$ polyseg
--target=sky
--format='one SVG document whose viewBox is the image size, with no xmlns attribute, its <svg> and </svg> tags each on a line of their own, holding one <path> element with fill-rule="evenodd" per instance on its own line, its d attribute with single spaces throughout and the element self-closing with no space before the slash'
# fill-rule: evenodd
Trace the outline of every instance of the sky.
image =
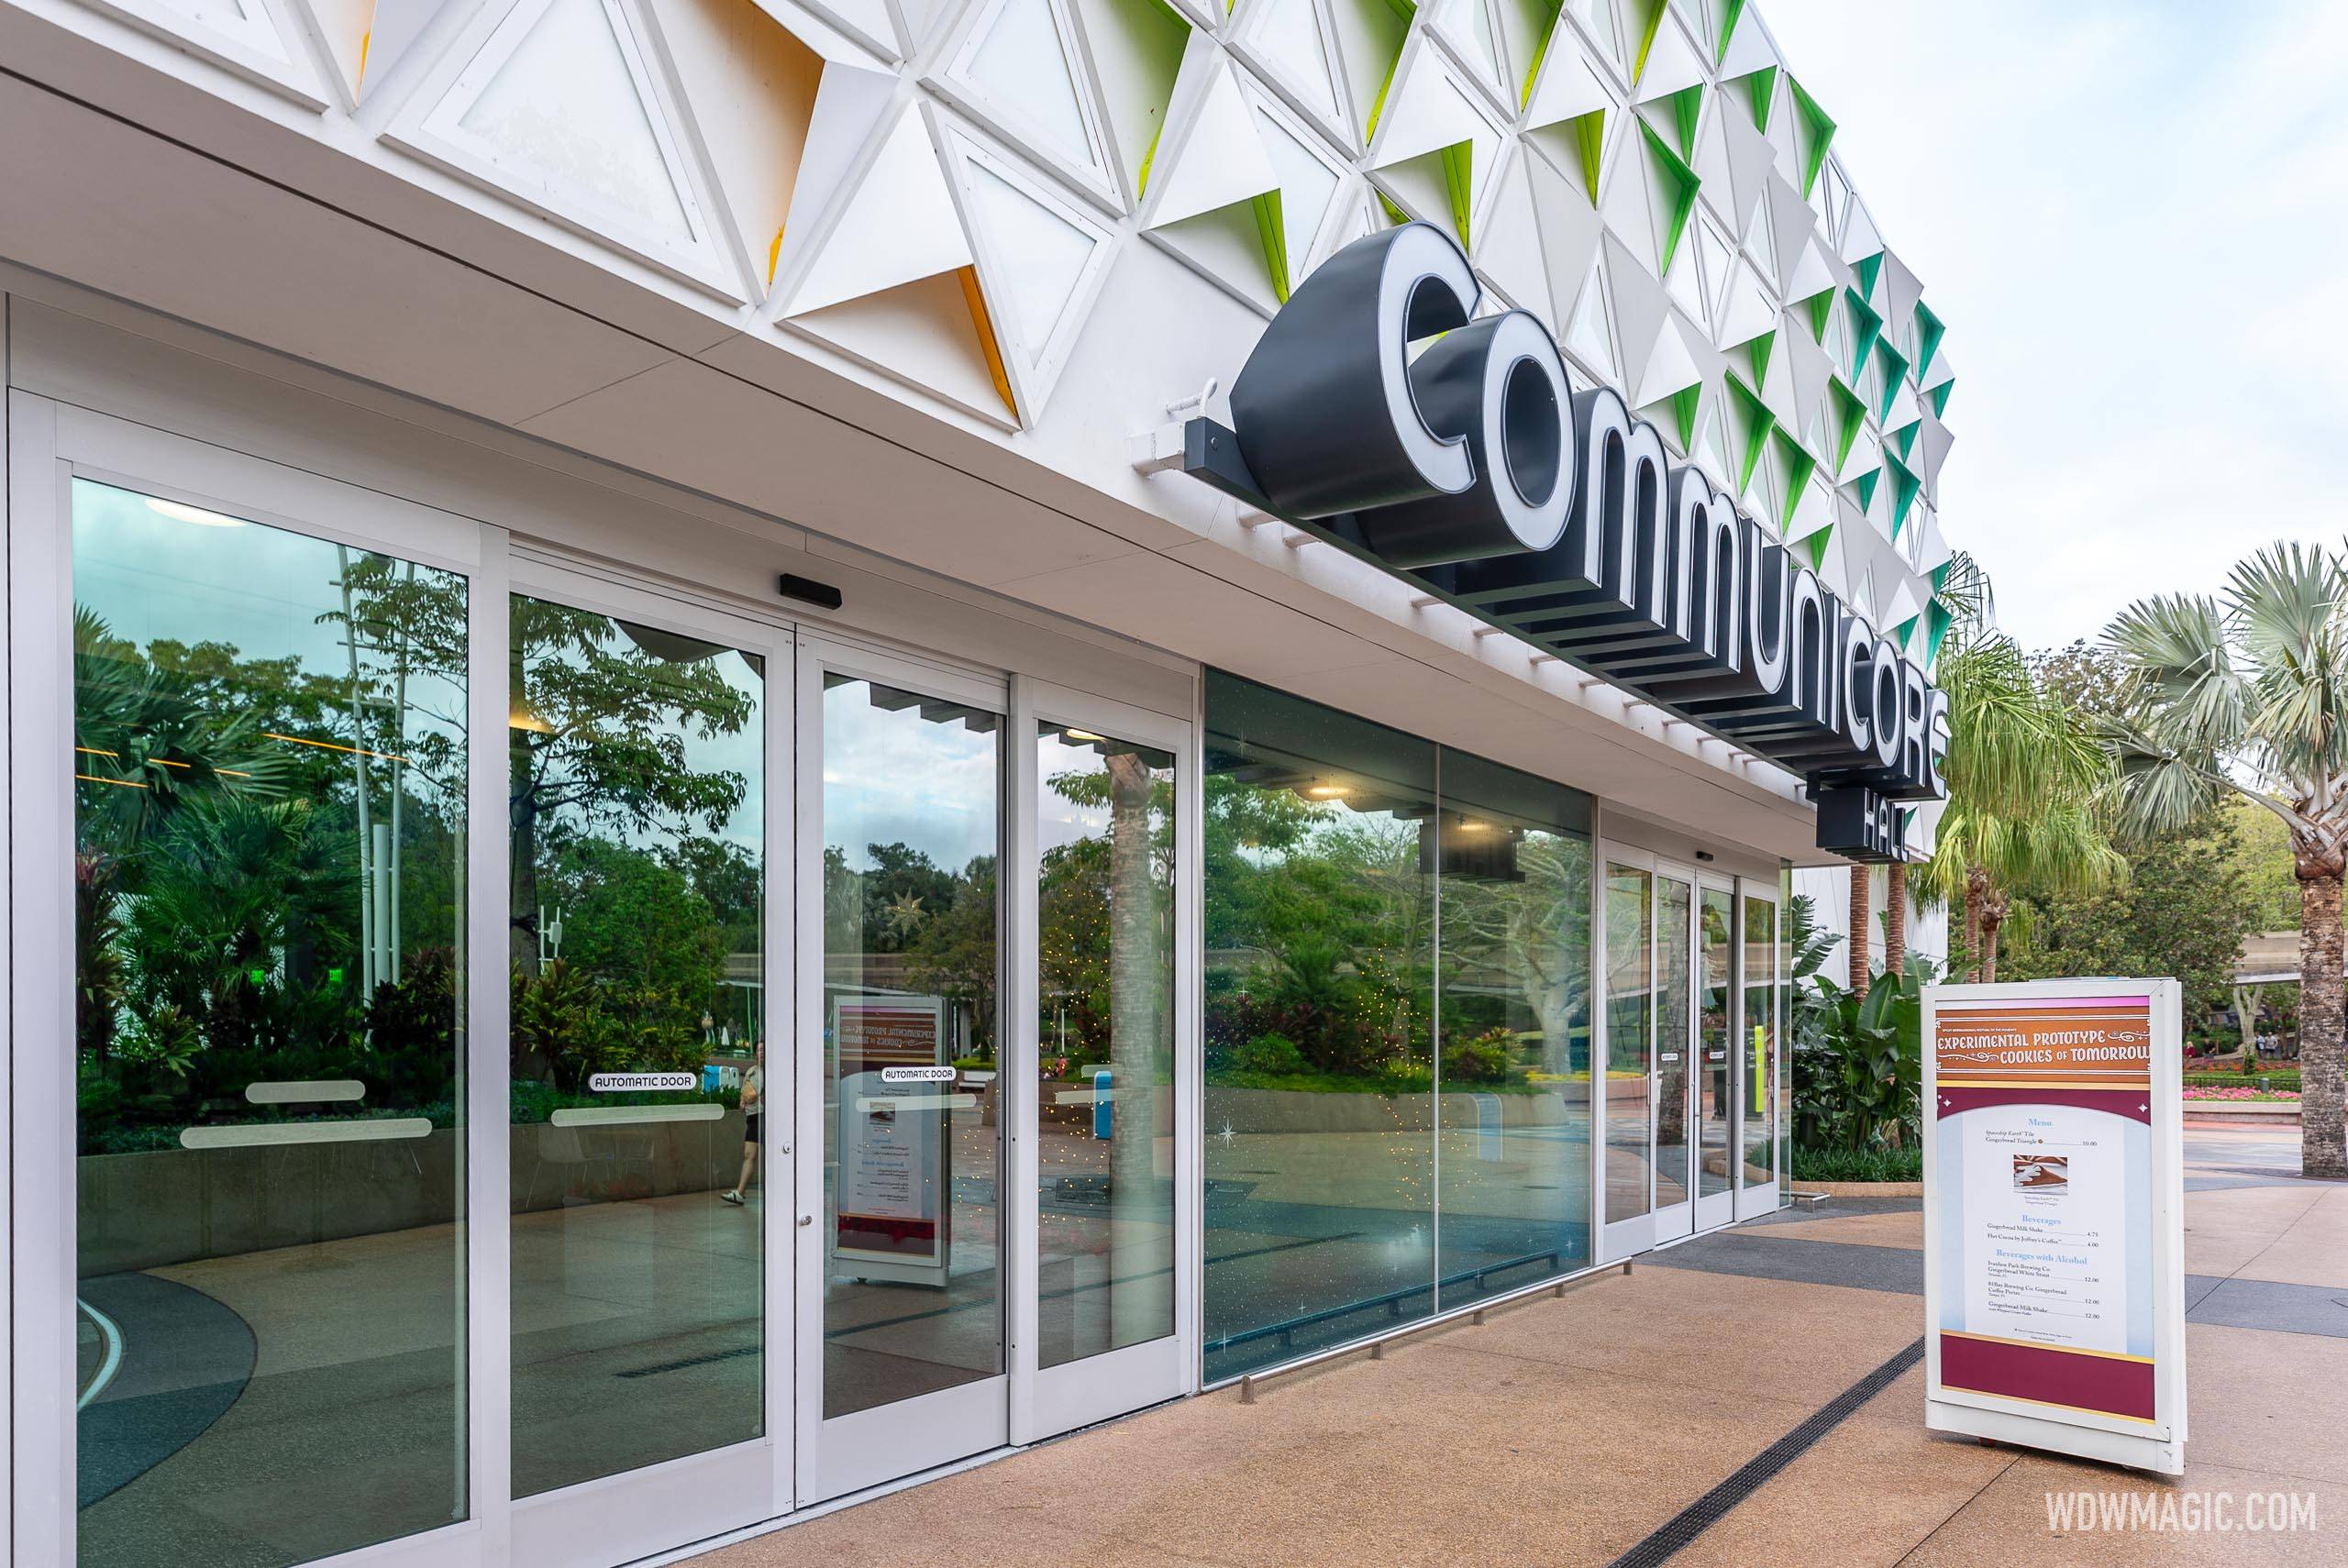
<svg viewBox="0 0 2348 1568">
<path fill-rule="evenodd" d="M 1946 414 L 1956 440 L 1942 478 L 1942 518 L 1948 539 L 1990 572 L 2001 624 L 2028 648 L 2092 637 L 2132 600 L 2158 591 L 2214 591 L 2241 555 L 2286 536 L 2340 545 L 2348 530 L 2348 491 L 2335 478 L 2348 427 L 2348 6 L 2312 0 L 2154 4 L 2140 0 L 1761 0 L 1760 9 L 1793 72 L 1838 125 L 1833 145 L 1888 244 L 1922 280 L 1958 378 Z"/>
</svg>

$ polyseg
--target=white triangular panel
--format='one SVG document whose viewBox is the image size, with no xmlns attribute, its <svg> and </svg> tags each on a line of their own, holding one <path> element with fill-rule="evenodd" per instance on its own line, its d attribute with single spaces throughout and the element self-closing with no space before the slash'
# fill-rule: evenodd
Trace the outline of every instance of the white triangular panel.
<svg viewBox="0 0 2348 1568">
<path fill-rule="evenodd" d="M 975 118 L 1096 195 L 1114 200 L 1117 183 L 1109 170 L 1107 135 L 1065 0 L 979 0 L 944 55 L 942 70 L 925 81 Z"/>
<path fill-rule="evenodd" d="M 972 265 L 974 257 L 924 116 L 910 106 L 900 115 L 790 293 L 783 314 L 797 315 Z"/>
<path fill-rule="evenodd" d="M 1588 276 L 1575 302 L 1563 339 L 1563 346 L 1602 379 L 1618 382 L 1621 377 L 1620 359 L 1615 348 L 1611 309 L 1602 264 L 1594 259 Z"/>
<path fill-rule="evenodd" d="M 645 53 L 645 23 L 625 0 L 522 0 L 497 21 L 453 75 L 426 83 L 393 137 L 574 228 L 620 247 L 667 271 L 738 297 L 742 285 L 740 268 L 725 255 L 703 182 L 670 103 Z"/>
<path fill-rule="evenodd" d="M 1536 155 L 1523 158 L 1529 177 L 1549 281 L 1549 293 L 1556 302 L 1556 315 L 1549 320 L 1554 326 L 1566 322 L 1596 256 L 1604 226 L 1573 182 Z"/>
<path fill-rule="evenodd" d="M 1714 342 L 1725 351 L 1777 329 L 1780 317 L 1755 270 L 1749 262 L 1738 261 L 1724 289 Z"/>
<path fill-rule="evenodd" d="M 1833 497 L 1824 482 L 1814 476 L 1804 487 L 1783 536 L 1785 542 L 1790 544 L 1833 525 L 1835 514 Z"/>
<path fill-rule="evenodd" d="M 1644 105 L 1705 83 L 1704 67 L 1680 28 L 1666 17 L 1658 27 L 1633 93 L 1634 100 Z"/>
<path fill-rule="evenodd" d="M 1296 108 L 1333 137 L 1346 136 L 1348 123 L 1341 103 L 1341 78 L 1328 23 L 1317 0 L 1245 0 L 1233 38 L 1233 47 L 1255 65 L 1264 79 Z"/>
<path fill-rule="evenodd" d="M 1767 138 L 1745 115 L 1733 109 L 1719 116 L 1725 150 L 1726 186 L 1712 198 L 1723 205 L 1733 227 L 1742 237 L 1763 226 L 1767 188 L 1772 171 L 1773 155 Z"/>
<path fill-rule="evenodd" d="M 897 49 L 897 28 L 891 18 L 885 0 L 802 0 L 811 10 L 855 38 L 887 61 L 899 59 Z"/>
<path fill-rule="evenodd" d="M 1148 227 L 1163 226 L 1279 188 L 1279 177 L 1258 135 L 1257 123 L 1228 61 L 1216 61 L 1205 91 L 1191 116 L 1181 144 L 1169 159 L 1163 148 L 1152 166 Z"/>
<path fill-rule="evenodd" d="M 1349 194 L 1359 188 L 1348 164 L 1309 128 L 1304 121 L 1258 90 L 1244 89 L 1249 97 L 1258 138 L 1276 173 L 1281 194 L 1283 228 L 1291 289 L 1335 246 L 1336 217 Z"/>
<path fill-rule="evenodd" d="M 1841 237 L 1838 254 L 1847 263 L 1855 263 L 1883 250 L 1883 242 L 1864 205 L 1854 201 Z"/>
<path fill-rule="evenodd" d="M 1533 312 L 1546 324 L 1556 320 L 1529 166 L 1538 161 L 1521 149 L 1511 157 L 1493 194 L 1473 258 L 1478 270 L 1517 306 Z"/>
<path fill-rule="evenodd" d="M 1891 406 L 1882 424 L 1886 432 L 1895 432 L 1918 421 L 1923 413 L 1915 394 L 1904 376 L 1894 392 Z"/>
<path fill-rule="evenodd" d="M 1724 82 L 1780 64 L 1756 14 L 1756 7 L 1748 4 L 1741 13 L 1719 64 L 1719 78 Z"/>
<path fill-rule="evenodd" d="M 1698 383 L 1703 379 L 1689 345 L 1677 321 L 1667 318 L 1650 350 L 1644 367 L 1634 380 L 1629 401 L 1638 407 L 1648 407 Z"/>
</svg>

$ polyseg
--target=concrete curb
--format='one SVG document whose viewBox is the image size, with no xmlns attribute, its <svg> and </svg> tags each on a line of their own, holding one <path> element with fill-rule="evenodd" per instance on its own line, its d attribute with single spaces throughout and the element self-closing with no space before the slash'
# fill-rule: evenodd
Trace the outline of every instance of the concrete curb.
<svg viewBox="0 0 2348 1568">
<path fill-rule="evenodd" d="M 1921 1198 L 1925 1191 L 1922 1181 L 1873 1183 L 1806 1181 L 1797 1179 L 1794 1185 L 1795 1195 L 1815 1194 L 1829 1197 L 1852 1197 Z"/>
</svg>

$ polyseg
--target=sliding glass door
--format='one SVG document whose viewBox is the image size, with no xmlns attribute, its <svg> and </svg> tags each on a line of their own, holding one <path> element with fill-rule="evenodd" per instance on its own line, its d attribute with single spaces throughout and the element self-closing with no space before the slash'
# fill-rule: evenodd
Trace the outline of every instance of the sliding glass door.
<svg viewBox="0 0 2348 1568">
<path fill-rule="evenodd" d="M 789 1070 L 770 1077 L 770 1020 L 790 1021 L 782 960 L 770 939 L 770 844 L 789 834 L 773 783 L 788 753 L 793 690 L 790 633 L 525 558 L 509 607 L 507 716 L 511 1252 L 511 1465 L 516 1556 L 527 1561 L 613 1562 L 772 1515 L 790 1506 L 769 1412 L 788 1407 L 787 1370 L 773 1369 L 767 1322 L 776 1193 L 790 1193 L 788 1164 L 778 1187 L 768 1125 L 789 1127 Z"/>
</svg>

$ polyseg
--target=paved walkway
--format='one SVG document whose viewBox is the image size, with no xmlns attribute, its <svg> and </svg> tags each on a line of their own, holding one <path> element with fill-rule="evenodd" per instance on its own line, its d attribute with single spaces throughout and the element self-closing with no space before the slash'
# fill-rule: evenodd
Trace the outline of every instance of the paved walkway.
<svg viewBox="0 0 2348 1568">
<path fill-rule="evenodd" d="M 2348 1535 L 2348 1187 L 2298 1179 L 2295 1135 L 2229 1128 L 2188 1131 L 2189 1471 L 2180 1483 L 1924 1432 L 1922 1368 L 1895 1364 L 1921 1334 L 1921 1210 L 1913 1201 L 1844 1202 L 1702 1239 L 1555 1299 L 1542 1297 L 1401 1342 L 1379 1363 L 1354 1356 L 1268 1384 L 1249 1408 L 1232 1390 L 1191 1399 L 692 1559 L 693 1568 L 902 1568 L 907 1564 L 1244 1565 L 1268 1567 L 1659 1563 L 1662 1527 L 1875 1372 L 1891 1381 L 1667 1557 L 1674 1568 L 1973 1564 L 2339 1564 Z M 2239 1526 L 2254 1493 L 2313 1495 L 2315 1533 L 2111 1533 L 2049 1529 L 2047 1495 L 2083 1492 L 2228 1494 Z"/>
</svg>

